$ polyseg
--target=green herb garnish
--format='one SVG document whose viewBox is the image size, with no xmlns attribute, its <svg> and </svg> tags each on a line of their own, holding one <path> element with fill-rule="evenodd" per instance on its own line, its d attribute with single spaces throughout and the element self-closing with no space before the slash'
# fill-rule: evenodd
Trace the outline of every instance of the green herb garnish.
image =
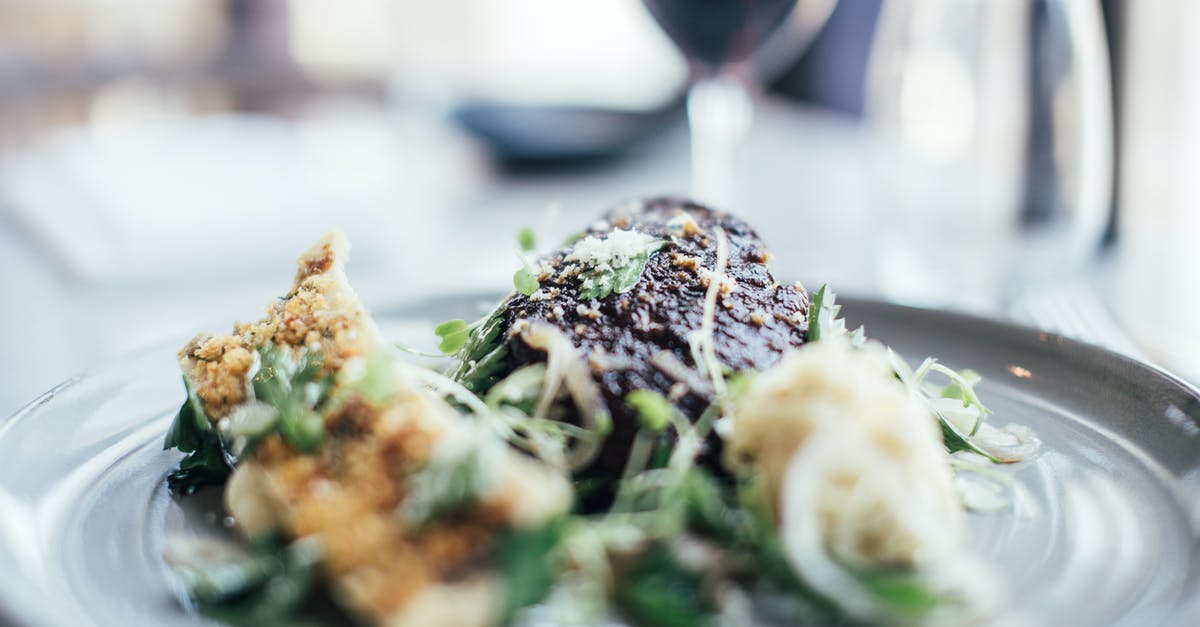
<svg viewBox="0 0 1200 627">
<path fill-rule="evenodd" d="M 807 341 L 817 341 L 834 337 L 848 336 L 853 346 L 860 346 L 865 340 L 865 332 L 862 326 L 851 332 L 847 331 L 844 319 L 838 317 L 842 306 L 836 304 L 836 295 L 828 285 L 822 285 L 820 289 L 814 294 L 808 308 L 807 325 Z"/>
<path fill-rule="evenodd" d="M 960 400 L 964 408 L 976 408 L 978 417 L 969 435 L 974 435 L 982 424 L 984 418 L 992 412 L 982 402 L 974 390 L 974 386 L 982 381 L 982 377 L 973 370 L 966 369 L 955 372 L 946 368 L 943 373 L 950 377 L 950 382 L 941 390 L 941 397 Z"/>
<path fill-rule="evenodd" d="M 468 341 L 470 334 L 470 328 L 464 320 L 460 319 L 454 319 L 442 323 L 434 328 L 434 332 L 441 340 L 437 348 L 444 354 L 450 355 L 459 351 Z"/>
<path fill-rule="evenodd" d="M 531 252 L 535 250 L 536 246 L 536 237 L 532 228 L 528 227 L 524 227 L 519 230 L 517 238 L 519 249 L 524 252 Z"/>
<path fill-rule="evenodd" d="M 205 486 L 222 484 L 228 476 L 231 469 L 225 457 L 218 434 L 213 424 L 206 415 L 202 405 L 188 377 L 184 376 L 183 380 L 187 396 L 168 431 L 164 443 L 164 450 L 174 448 L 187 454 L 178 468 L 169 474 L 167 480 L 170 491 L 175 494 L 191 494 Z"/>
<path fill-rule="evenodd" d="M 555 520 L 545 525 L 529 529 L 510 529 L 498 539 L 496 551 L 493 557 L 498 570 L 506 576 L 507 597 L 506 606 L 498 624 L 508 624 L 514 614 L 522 608 L 540 601 L 546 597 L 561 570 L 558 557 L 554 551 L 563 535 L 563 520 Z"/>
<path fill-rule="evenodd" d="M 257 347 L 261 365 L 252 380 L 252 386 L 256 399 L 273 407 L 278 413 L 278 431 L 284 439 L 301 452 L 311 453 L 320 445 L 324 431 L 324 419 L 316 410 L 324 401 L 332 384 L 331 375 L 321 376 L 323 359 L 321 354 L 302 349 L 294 359 L 290 349 L 273 344 Z"/>
<path fill-rule="evenodd" d="M 291 625 L 310 594 L 321 558 L 320 545 L 312 538 L 287 543 L 282 536 L 272 534 L 254 542 L 249 555 L 242 559 L 204 569 L 186 569 L 181 572 L 190 597 L 202 614 L 222 623 L 239 627 L 278 626 Z"/>
<path fill-rule="evenodd" d="M 663 432 L 671 423 L 678 411 L 663 396 L 655 391 L 646 389 L 632 391 L 624 397 L 625 402 L 638 411 L 638 419 L 644 427 L 654 432 Z"/>
<path fill-rule="evenodd" d="M 626 257 L 621 257 L 602 264 L 594 265 L 584 270 L 578 276 L 579 284 L 578 299 L 583 300 L 604 298 L 613 293 L 625 293 L 636 285 L 651 256 L 666 245 L 666 241 L 648 239 L 642 249 Z"/>
<path fill-rule="evenodd" d="M 539 289 L 540 283 L 527 268 L 521 268 L 516 271 L 513 276 L 513 284 L 516 291 L 526 296 L 531 295 Z"/>
<path fill-rule="evenodd" d="M 636 563 L 628 572 L 622 573 L 616 592 L 616 601 L 625 614 L 637 625 L 651 625 L 669 627 L 687 627 L 711 625 L 716 624 L 712 614 L 713 604 L 701 593 L 702 574 L 685 569 L 673 559 L 668 548 L 657 542 L 642 554 Z"/>
<path fill-rule="evenodd" d="M 456 365 L 451 369 L 449 376 L 472 392 L 482 397 L 503 375 L 508 370 L 508 352 L 503 336 L 505 300 L 490 314 L 467 326 L 467 338 L 465 344 L 459 347 L 456 353 Z"/>
<path fill-rule="evenodd" d="M 951 454 L 961 451 L 967 451 L 981 455 L 994 463 L 1002 463 L 1002 461 L 976 444 L 969 435 L 963 433 L 947 418 L 941 412 L 933 411 L 936 418 L 942 430 L 944 443 L 947 450 Z"/>
</svg>

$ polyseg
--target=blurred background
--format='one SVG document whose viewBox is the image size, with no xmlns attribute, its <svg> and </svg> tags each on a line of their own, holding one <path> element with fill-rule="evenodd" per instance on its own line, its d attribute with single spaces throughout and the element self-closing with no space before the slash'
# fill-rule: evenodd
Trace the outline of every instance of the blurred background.
<svg viewBox="0 0 1200 627">
<path fill-rule="evenodd" d="M 653 194 L 687 194 L 692 187 L 685 92 L 700 66 L 678 49 L 639 0 L 0 0 L 0 414 L 5 416 L 67 376 L 129 352 L 250 318 L 287 287 L 296 255 L 332 226 L 345 229 L 355 247 L 349 273 L 362 298 L 378 312 L 437 295 L 502 291 L 509 287 L 516 230 L 528 225 L 552 243 L 624 199 Z M 1104 343 L 1200 381 L 1200 209 L 1200 47 L 1200 3 L 1121 0 L 801 0 L 758 53 L 729 65 L 753 96 L 753 113 L 736 152 L 737 190 L 728 208 L 754 224 L 776 251 L 776 274 L 814 286 L 828 281 L 842 293 L 975 311 Z"/>
</svg>

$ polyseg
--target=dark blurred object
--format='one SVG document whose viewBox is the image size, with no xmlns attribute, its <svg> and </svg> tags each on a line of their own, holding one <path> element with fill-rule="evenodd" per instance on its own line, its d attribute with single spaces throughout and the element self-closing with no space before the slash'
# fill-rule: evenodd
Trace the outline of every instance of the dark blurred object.
<svg viewBox="0 0 1200 627">
<path fill-rule="evenodd" d="M 699 65 L 707 72 L 716 72 L 723 64 L 744 61 L 777 29 L 796 4 L 796 0 L 742 0 L 735 2 L 724 0 L 644 0 L 644 4 L 663 29 L 689 60 Z"/>
<path fill-rule="evenodd" d="M 881 0 L 844 0 L 838 3 L 825 26 L 816 36 L 809 49 L 778 79 L 769 86 L 771 91 L 790 97 L 861 116 L 863 108 L 863 87 L 871 40 L 880 9 Z"/>
<path fill-rule="evenodd" d="M 576 163 L 618 156 L 628 152 L 676 119 L 683 109 L 679 101 L 657 111 L 640 112 L 588 107 L 518 105 L 479 103 L 461 105 L 452 112 L 452 116 L 458 123 L 484 141 L 498 159 L 509 164 L 527 166 L 548 165 L 561 161 Z"/>
<path fill-rule="evenodd" d="M 1103 244 L 1107 249 L 1116 241 L 1119 224 L 1118 200 L 1121 192 L 1120 183 L 1123 177 L 1121 169 L 1123 108 L 1121 96 L 1124 92 L 1123 59 L 1126 54 L 1125 32 L 1126 12 L 1126 0 L 1101 0 L 1101 5 L 1104 16 L 1106 34 L 1109 50 L 1109 62 L 1112 86 L 1112 92 L 1114 153 L 1117 157 L 1114 161 L 1112 196 L 1112 203 L 1109 220 L 1105 230 Z"/>
<path fill-rule="evenodd" d="M 838 4 L 828 22 L 807 51 L 777 80 L 770 85 L 770 91 L 789 97 L 857 115 L 863 112 L 863 85 L 871 39 L 883 0 L 844 0 Z M 1105 32 L 1110 53 L 1109 59 L 1113 97 L 1114 151 L 1118 156 L 1121 151 L 1121 128 L 1122 112 L 1120 106 L 1124 80 L 1121 61 L 1125 52 L 1124 40 L 1126 0 L 1099 0 L 1103 12 Z M 1104 243 L 1107 247 L 1116 240 L 1119 223 L 1117 200 L 1120 196 L 1119 158 L 1114 160 L 1112 203 L 1109 220 L 1104 235 Z"/>
</svg>

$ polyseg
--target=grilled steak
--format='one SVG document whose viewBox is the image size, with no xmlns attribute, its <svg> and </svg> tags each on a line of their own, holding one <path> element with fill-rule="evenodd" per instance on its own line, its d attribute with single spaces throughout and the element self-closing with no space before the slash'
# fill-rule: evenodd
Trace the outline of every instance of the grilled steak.
<svg viewBox="0 0 1200 627">
<path fill-rule="evenodd" d="M 544 258 L 540 270 L 538 291 L 531 295 L 518 294 L 508 301 L 502 312 L 510 369 L 546 360 L 545 353 L 528 345 L 518 331 L 531 322 L 549 323 L 566 335 L 585 357 L 613 420 L 613 429 L 592 469 L 611 477 L 621 471 L 638 428 L 637 412 L 623 401 L 631 390 L 654 389 L 665 397 L 694 422 L 714 400 L 712 387 L 697 369 L 693 344 L 703 322 L 706 292 L 712 279 L 720 280 L 712 334 L 715 356 L 727 373 L 763 369 L 775 364 L 784 350 L 804 343 L 808 298 L 801 285 L 780 285 L 767 267 L 770 255 L 758 234 L 739 218 L 680 199 L 667 197 L 637 202 L 616 208 L 584 233 L 587 237 Z M 664 243 L 652 254 L 630 290 L 597 298 L 581 298 L 579 294 L 591 287 L 585 280 L 588 256 L 577 251 L 586 242 L 593 248 L 617 234 L 627 240 L 631 230 Z M 723 273 L 715 272 L 718 257 L 717 230 L 719 226 L 728 238 L 728 261 Z M 719 440 L 712 436 L 702 459 L 710 465 L 717 459 Z M 591 254 L 593 266 L 606 260 Z"/>
</svg>

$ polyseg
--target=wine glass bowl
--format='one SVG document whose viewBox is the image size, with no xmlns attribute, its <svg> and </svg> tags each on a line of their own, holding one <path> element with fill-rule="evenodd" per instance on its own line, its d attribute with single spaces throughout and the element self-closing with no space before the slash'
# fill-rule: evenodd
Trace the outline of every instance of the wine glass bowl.
<svg viewBox="0 0 1200 627">
<path fill-rule="evenodd" d="M 1112 115 L 1107 52 L 1098 4 L 1068 0 L 892 0 L 883 7 L 872 50 L 866 88 L 865 115 L 873 136 L 872 174 L 877 200 L 879 286 L 888 297 L 918 304 L 995 311 L 1030 286 L 1078 275 L 1097 252 L 1110 209 L 1112 177 Z"/>
<path fill-rule="evenodd" d="M 687 102 L 692 164 L 692 196 L 699 201 L 726 208 L 736 205 L 737 152 L 751 125 L 753 105 L 747 84 L 751 79 L 747 62 L 784 22 L 797 4 L 797 0 L 643 0 L 649 12 L 688 60 L 692 75 Z M 831 3 L 826 0 L 822 4 L 827 10 Z"/>
</svg>

